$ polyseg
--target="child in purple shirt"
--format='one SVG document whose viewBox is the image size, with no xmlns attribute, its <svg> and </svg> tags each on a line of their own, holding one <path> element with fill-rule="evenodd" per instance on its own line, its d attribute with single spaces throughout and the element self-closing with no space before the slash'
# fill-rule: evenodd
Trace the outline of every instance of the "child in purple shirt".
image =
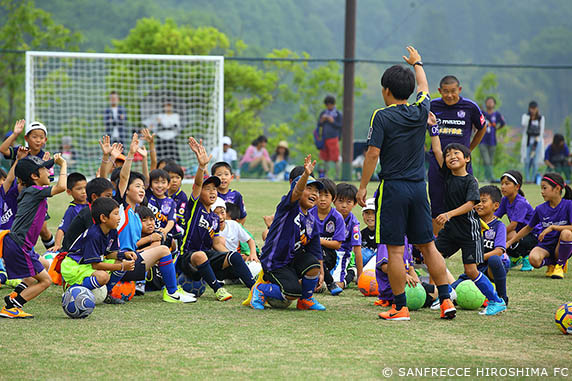
<svg viewBox="0 0 572 381">
<path fill-rule="evenodd" d="M 548 173 L 543 176 L 541 183 L 541 193 L 546 202 L 537 206 L 527 226 L 523 228 L 513 238 L 508 240 L 507 245 L 511 245 L 521 239 L 532 231 L 536 225 L 541 224 L 543 230 L 538 236 L 538 244 L 530 253 L 529 258 L 531 266 L 538 268 L 548 265 L 546 276 L 555 279 L 563 279 L 564 273 L 567 269 L 567 262 L 572 252 L 572 190 L 560 175 L 555 173 Z M 561 195 L 564 189 L 564 196 Z"/>
</svg>

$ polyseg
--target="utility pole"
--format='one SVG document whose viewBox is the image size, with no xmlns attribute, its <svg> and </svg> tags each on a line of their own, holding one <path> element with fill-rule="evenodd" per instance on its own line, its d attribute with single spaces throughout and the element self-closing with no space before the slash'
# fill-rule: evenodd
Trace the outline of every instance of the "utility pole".
<svg viewBox="0 0 572 381">
<path fill-rule="evenodd" d="M 346 0 L 345 25 L 345 40 L 344 63 L 344 83 L 343 106 L 342 151 L 342 181 L 350 181 L 352 178 L 352 168 L 351 164 L 353 160 L 354 126 L 353 127 L 354 111 L 354 90 L 355 52 L 356 18 L 356 4 L 357 0 Z"/>
</svg>

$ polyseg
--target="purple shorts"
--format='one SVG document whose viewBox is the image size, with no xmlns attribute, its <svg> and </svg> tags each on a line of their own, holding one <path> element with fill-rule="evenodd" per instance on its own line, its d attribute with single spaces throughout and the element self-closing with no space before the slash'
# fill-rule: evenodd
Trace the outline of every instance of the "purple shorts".
<svg viewBox="0 0 572 381">
<path fill-rule="evenodd" d="M 554 240 L 556 241 L 544 241 L 540 242 L 535 246 L 541 248 L 549 252 L 549 258 L 555 258 L 557 257 L 556 248 L 558 244 L 559 240 Z"/>
<path fill-rule="evenodd" d="M 3 240 L 3 258 L 5 262 L 6 271 L 9 279 L 20 279 L 34 276 L 45 270 L 45 269 L 39 259 L 39 256 L 33 249 L 28 252 L 24 251 L 11 237 L 8 233 Z"/>
<path fill-rule="evenodd" d="M 428 190 L 429 194 L 432 218 L 436 218 L 440 214 L 447 212 L 445 205 L 445 181 L 440 168 L 433 154 L 431 153 L 429 161 L 428 180 Z M 471 175 L 473 172 L 470 161 L 467 166 L 467 170 Z"/>
</svg>

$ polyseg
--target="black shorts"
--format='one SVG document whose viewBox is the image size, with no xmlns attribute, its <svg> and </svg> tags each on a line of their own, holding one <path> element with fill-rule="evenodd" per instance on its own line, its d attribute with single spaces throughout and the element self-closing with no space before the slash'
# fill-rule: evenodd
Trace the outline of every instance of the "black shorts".
<svg viewBox="0 0 572 381">
<path fill-rule="evenodd" d="M 330 270 L 334 269 L 337 263 L 337 255 L 336 250 L 322 247 L 323 258 L 323 262 L 324 270 L 330 271 Z"/>
<path fill-rule="evenodd" d="M 213 249 L 204 251 L 209 261 L 211 267 L 217 279 L 221 280 L 226 279 L 232 274 L 232 270 L 230 266 L 223 270 L 224 261 L 231 252 L 219 252 Z M 202 277 L 196 267 L 191 264 L 191 256 L 196 252 L 186 252 L 179 256 L 176 263 L 176 269 L 178 273 L 183 273 L 188 277 L 195 281 L 199 281 Z"/>
<path fill-rule="evenodd" d="M 298 298 L 302 296 L 302 291 L 300 283 L 300 279 L 311 269 L 321 267 L 318 261 L 312 254 L 299 254 L 287 265 L 281 268 L 269 272 L 265 272 L 264 279 L 278 285 L 284 295 Z"/>
<path fill-rule="evenodd" d="M 531 250 L 538 245 L 538 240 L 536 236 L 531 232 L 519 241 L 509 247 L 506 251 L 508 256 L 516 258 L 528 256 Z"/>
<path fill-rule="evenodd" d="M 124 277 L 120 280 L 125 281 L 139 281 L 146 280 L 146 266 L 143 260 L 143 258 L 138 251 L 137 254 L 137 258 L 135 262 L 135 266 L 133 271 L 127 271 Z"/>
<path fill-rule="evenodd" d="M 462 251 L 462 258 L 463 264 L 479 264 L 484 262 L 483 245 L 482 239 L 475 241 L 450 237 L 445 230 L 441 230 L 435 242 L 437 250 L 441 253 L 444 258 L 448 258 L 460 250 Z"/>
<path fill-rule="evenodd" d="M 427 198 L 426 182 L 421 181 L 385 180 L 380 183 L 376 204 L 376 242 L 391 245 L 403 246 L 406 234 L 410 244 L 424 244 L 434 241 L 429 204 Z"/>
</svg>

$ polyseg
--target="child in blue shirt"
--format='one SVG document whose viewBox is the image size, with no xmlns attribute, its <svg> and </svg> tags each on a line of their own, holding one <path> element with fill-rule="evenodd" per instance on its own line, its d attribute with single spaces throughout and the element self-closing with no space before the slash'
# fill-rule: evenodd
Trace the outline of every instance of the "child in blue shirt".
<svg viewBox="0 0 572 381">
<path fill-rule="evenodd" d="M 232 202 L 240 207 L 240 217 L 237 221 L 244 225 L 247 214 L 242 195 L 238 191 L 230 189 L 230 185 L 234 177 L 230 164 L 223 161 L 215 163 L 212 167 L 211 170 L 212 175 L 220 178 L 221 183 L 217 190 L 218 190 L 218 197 L 222 198 L 226 202 Z"/>
<path fill-rule="evenodd" d="M 298 299 L 297 308 L 303 310 L 326 310 L 312 295 L 319 279 L 322 256 L 319 231 L 316 220 L 309 210 L 315 206 L 319 196 L 319 191 L 323 188 L 322 184 L 310 176 L 317 162 L 311 160 L 311 155 L 307 155 L 304 162 L 304 173 L 292 182 L 290 191 L 282 199 L 278 205 L 261 253 L 260 259 L 264 273 L 264 280 L 271 283 L 257 282 L 251 289 L 250 306 L 255 309 L 263 310 L 267 298 L 282 300 L 288 299 L 293 300 Z"/>
<path fill-rule="evenodd" d="M 61 249 L 65 233 L 66 233 L 72 221 L 84 207 L 88 206 L 86 189 L 87 181 L 84 175 L 80 173 L 75 172 L 68 175 L 67 182 L 67 194 L 72 196 L 73 200 L 69 205 L 64 215 L 56 233 L 55 244 L 52 250 L 57 252 Z"/>
<path fill-rule="evenodd" d="M 334 281 L 331 272 L 336 267 L 337 259 L 337 253 L 346 237 L 346 229 L 344 219 L 336 209 L 332 207 L 332 203 L 336 196 L 336 185 L 332 180 L 325 178 L 317 179 L 323 186 L 319 193 L 319 198 L 316 207 L 310 210 L 318 225 L 320 234 L 320 242 L 322 251 L 323 259 L 318 289 L 321 289 L 321 283 L 324 282 L 332 295 L 339 295 L 343 290 Z"/>
</svg>

